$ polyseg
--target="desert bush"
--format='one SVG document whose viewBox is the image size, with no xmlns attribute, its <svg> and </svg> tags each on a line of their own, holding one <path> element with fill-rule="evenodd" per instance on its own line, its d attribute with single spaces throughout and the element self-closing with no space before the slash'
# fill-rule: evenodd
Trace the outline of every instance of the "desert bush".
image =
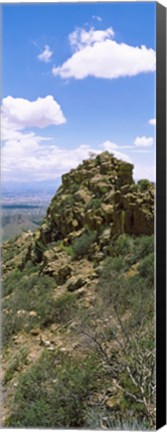
<svg viewBox="0 0 167 432">
<path fill-rule="evenodd" d="M 69 256 L 74 257 L 75 254 L 74 253 L 73 246 L 71 245 L 65 246 L 63 240 L 61 240 L 57 242 L 56 245 L 57 246 L 62 250 L 66 252 Z"/>
<path fill-rule="evenodd" d="M 133 253 L 128 255 L 112 257 L 107 258 L 104 262 L 104 267 L 98 284 L 97 291 L 103 303 L 102 317 L 107 318 L 107 327 L 105 332 L 100 328 L 93 334 L 90 327 L 87 332 L 97 346 L 99 352 L 103 356 L 103 360 L 110 366 L 112 376 L 114 373 L 118 388 L 122 393 L 122 400 L 118 410 L 120 418 L 124 419 L 124 413 L 131 409 L 135 417 L 139 419 L 143 418 L 143 422 L 151 428 L 155 425 L 155 384 L 154 380 L 155 368 L 155 355 L 154 348 L 155 344 L 154 335 L 154 288 L 153 290 L 154 269 L 153 238 L 146 237 L 142 237 L 137 239 L 132 239 Z M 112 351 L 112 357 L 105 348 L 106 341 L 113 343 L 114 339 L 116 344 Z M 134 273 L 130 271 L 133 262 L 138 263 Z"/>
<path fill-rule="evenodd" d="M 75 198 L 73 194 L 69 194 L 61 203 L 61 210 L 64 210 L 64 207 L 69 206 L 73 206 L 75 203 Z"/>
<path fill-rule="evenodd" d="M 49 317 L 50 313 L 54 306 L 54 302 L 52 296 L 52 291 L 55 284 L 53 278 L 44 275 L 40 275 L 35 273 L 30 274 L 22 273 L 20 271 L 20 278 L 16 280 L 16 282 L 11 297 L 9 298 L 4 297 L 3 306 L 3 323 L 2 342 L 4 346 L 9 342 L 11 337 L 18 332 L 23 328 L 28 332 L 35 326 L 40 324 L 40 317 Z M 37 317 L 30 317 L 28 313 L 32 310 L 36 311 L 38 315 Z M 6 279 L 6 283 L 10 284 L 11 279 L 9 274 Z M 24 313 L 17 313 L 21 310 L 24 310 Z"/>
<path fill-rule="evenodd" d="M 37 309 L 41 316 L 40 323 L 41 327 L 45 326 L 45 327 L 50 324 L 56 322 L 60 324 L 67 324 L 72 318 L 76 312 L 77 308 L 76 299 L 76 294 L 67 292 L 61 296 L 54 300 L 51 298 L 45 301 L 45 313 L 42 314 L 42 309 L 44 309 L 44 305 L 40 303 L 38 308 L 37 304 Z"/>
<path fill-rule="evenodd" d="M 138 269 L 139 271 L 139 275 L 144 279 L 145 283 L 145 285 L 149 287 L 153 287 L 154 283 L 154 255 L 155 254 L 151 253 L 149 255 L 144 258 L 140 261 Z"/>
<path fill-rule="evenodd" d="M 110 257 L 107 257 L 105 261 L 104 262 L 104 270 L 103 275 L 104 277 L 106 273 L 111 270 L 111 272 L 122 272 L 124 270 L 125 262 L 124 258 L 120 255 L 121 256 L 117 256 L 111 259 Z"/>
<path fill-rule="evenodd" d="M 16 269 L 11 272 L 5 277 L 4 278 L 2 285 L 2 296 L 4 297 L 12 293 L 12 291 L 16 289 L 19 282 L 22 276 L 22 272 L 21 274 L 20 270 Z"/>
<path fill-rule="evenodd" d="M 42 240 L 37 240 L 35 244 L 35 246 L 38 252 L 42 254 L 46 249 L 46 245 L 44 244 Z"/>
<path fill-rule="evenodd" d="M 79 184 L 74 183 L 70 185 L 70 190 L 71 194 L 72 194 L 78 191 L 80 186 L 79 185 Z"/>
<path fill-rule="evenodd" d="M 113 251 L 112 255 L 122 255 L 124 256 L 133 253 L 134 243 L 134 241 L 132 237 L 126 234 L 121 234 L 113 243 Z"/>
<path fill-rule="evenodd" d="M 126 408 L 125 412 L 121 412 L 117 409 L 111 410 L 104 406 L 94 406 L 92 407 L 88 407 L 87 412 L 86 424 L 86 428 L 90 429 L 111 430 L 124 430 L 128 431 L 141 430 L 149 429 L 149 423 L 141 417 L 131 408 Z"/>
<path fill-rule="evenodd" d="M 28 350 L 27 346 L 22 346 L 18 352 L 14 352 L 10 361 L 8 365 L 8 367 L 5 373 L 3 383 L 5 384 L 13 378 L 15 372 L 21 369 L 24 363 L 25 364 L 28 352 Z"/>
<path fill-rule="evenodd" d="M 152 253 L 154 253 L 154 237 L 153 235 L 151 236 L 143 236 L 137 237 L 133 239 L 133 249 L 132 251 L 127 258 L 127 262 L 129 265 L 129 266 L 134 264 L 135 263 L 139 262 L 139 260 Z"/>
<path fill-rule="evenodd" d="M 122 234 L 116 238 L 113 238 L 111 242 L 111 255 L 112 257 L 117 256 L 123 256 L 126 258 L 126 262 L 129 266 L 132 265 L 149 254 L 154 252 L 154 236 L 145 236 L 133 237 L 126 234 Z"/>
<path fill-rule="evenodd" d="M 141 192 L 143 192 L 149 189 L 151 188 L 149 187 L 153 187 L 153 182 L 152 184 L 149 180 L 145 179 L 142 179 L 138 181 L 137 184 L 138 187 Z"/>
<path fill-rule="evenodd" d="M 100 208 L 102 203 L 102 199 L 98 198 L 93 198 L 89 203 L 88 202 L 87 209 L 96 209 Z"/>
<path fill-rule="evenodd" d="M 99 369 L 97 360 L 95 356 L 89 356 L 82 361 L 82 367 L 81 369 L 80 361 L 69 356 L 57 353 L 55 354 L 44 352 L 36 365 L 32 366 L 29 371 L 20 375 L 19 383 L 16 392 L 12 413 L 8 418 L 6 422 L 6 426 L 15 427 L 55 428 L 76 427 L 83 427 L 85 420 L 85 404 L 93 390 L 98 388 Z"/>
<path fill-rule="evenodd" d="M 66 324 L 71 319 L 77 308 L 76 305 L 76 297 L 75 293 L 66 293 L 56 299 L 53 296 L 55 286 L 55 282 L 53 278 L 46 275 L 35 273 L 29 274 L 23 273 L 21 278 L 21 271 L 20 274 L 20 279 L 16 280 L 16 281 L 11 298 L 4 298 L 3 307 L 3 328 L 2 341 L 4 346 L 10 341 L 11 337 L 23 328 L 28 332 L 33 328 L 37 326 L 44 327 L 48 326 L 52 323 L 56 322 Z M 35 317 L 29 316 L 30 310 L 34 310 L 37 314 Z M 6 286 L 8 289 L 7 280 L 10 287 L 11 279 L 12 277 L 7 277 Z M 23 311 L 23 313 L 19 313 L 19 311 Z"/>
<path fill-rule="evenodd" d="M 38 273 L 40 270 L 40 266 L 39 264 L 35 264 L 31 262 L 33 261 L 29 260 L 25 263 L 24 270 L 24 272 L 26 275 L 30 275 L 31 277 L 32 273 Z M 21 273 L 22 275 L 22 272 Z"/>
<path fill-rule="evenodd" d="M 72 246 L 74 251 L 74 256 L 79 258 L 87 254 L 91 245 L 95 240 L 96 236 L 96 233 L 92 232 L 84 232 L 80 237 L 76 239 L 72 242 Z"/>
</svg>

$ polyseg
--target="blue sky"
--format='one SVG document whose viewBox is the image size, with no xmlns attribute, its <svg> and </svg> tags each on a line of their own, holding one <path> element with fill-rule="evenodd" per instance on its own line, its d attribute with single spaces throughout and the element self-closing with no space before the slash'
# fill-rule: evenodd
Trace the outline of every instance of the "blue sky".
<svg viewBox="0 0 167 432">
<path fill-rule="evenodd" d="M 25 4 L 6 4 L 2 6 L 3 35 L 2 40 L 3 49 L 2 114 L 2 162 L 4 182 L 9 181 L 32 182 L 38 180 L 54 180 L 77 165 L 88 156 L 90 151 L 97 153 L 106 150 L 111 151 L 115 156 L 132 162 L 135 166 L 134 173 L 136 179 L 146 177 L 155 181 L 155 59 L 156 9 L 155 2 L 142 3 L 127 3 Z"/>
</svg>

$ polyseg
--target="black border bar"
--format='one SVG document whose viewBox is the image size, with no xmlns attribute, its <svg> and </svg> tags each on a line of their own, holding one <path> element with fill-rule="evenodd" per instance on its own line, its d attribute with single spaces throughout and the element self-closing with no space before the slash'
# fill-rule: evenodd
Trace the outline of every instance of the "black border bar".
<svg viewBox="0 0 167 432">
<path fill-rule="evenodd" d="M 156 428 L 158 429 L 166 424 L 166 8 L 160 4 L 156 2 L 156 57 L 157 61 L 156 80 L 156 186 L 157 191 L 156 198 Z"/>
</svg>

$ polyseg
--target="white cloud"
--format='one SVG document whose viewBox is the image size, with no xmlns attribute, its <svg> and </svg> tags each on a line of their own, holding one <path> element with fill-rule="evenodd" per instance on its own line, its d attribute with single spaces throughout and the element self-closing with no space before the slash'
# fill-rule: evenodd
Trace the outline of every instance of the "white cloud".
<svg viewBox="0 0 167 432">
<path fill-rule="evenodd" d="M 109 140 L 106 141 L 102 144 L 105 150 L 111 151 L 112 152 L 113 150 L 120 149 L 134 149 L 134 146 L 130 145 L 120 145 L 116 144 Z"/>
<path fill-rule="evenodd" d="M 118 150 L 123 148 L 123 146 L 119 146 L 116 144 L 108 140 L 101 144 L 101 148 L 104 150 L 102 151 L 106 150 L 112 153 L 116 158 L 121 159 L 122 159 L 127 162 L 132 163 L 131 159 L 128 155 Z"/>
<path fill-rule="evenodd" d="M 31 131 L 31 127 L 43 128 L 52 124 L 60 124 L 66 121 L 59 106 L 52 96 L 48 96 L 42 99 L 40 98 L 33 102 L 28 101 L 24 99 L 15 99 L 10 96 L 2 100 L 2 177 L 3 181 L 21 181 L 25 182 L 39 180 L 55 179 L 60 177 L 64 173 L 75 167 L 85 159 L 89 157 L 90 152 L 98 154 L 106 150 L 114 154 L 116 158 L 131 162 L 130 157 L 121 150 L 132 146 L 121 146 L 109 140 L 103 142 L 95 149 L 88 145 L 81 145 L 73 149 L 66 148 L 62 148 L 56 144 L 52 138 L 45 137 Z"/>
<path fill-rule="evenodd" d="M 20 180 L 32 180 L 49 177 L 49 167 L 53 165 L 53 158 L 55 154 L 55 146 L 50 142 L 51 138 L 47 138 L 39 135 L 31 131 L 27 131 L 28 128 L 36 127 L 41 129 L 51 125 L 56 125 L 64 123 L 66 121 L 60 107 L 51 95 L 44 98 L 39 98 L 35 101 L 31 102 L 25 99 L 16 99 L 10 96 L 2 100 L 2 105 L 1 109 L 2 115 L 2 165 L 3 177 L 7 180 L 18 180 L 18 175 Z M 61 167 L 61 163 L 59 160 L 59 164 Z"/>
<path fill-rule="evenodd" d="M 104 149 L 110 152 L 112 152 L 114 150 L 118 149 L 118 145 L 114 143 L 109 140 L 108 140 L 106 141 L 102 144 L 102 145 Z"/>
<path fill-rule="evenodd" d="M 99 16 L 93 15 L 92 18 L 93 19 L 99 22 L 103 21 L 101 20 L 103 19 Z"/>
<path fill-rule="evenodd" d="M 134 141 L 134 145 L 138 147 L 148 147 L 152 146 L 153 142 L 153 138 L 151 137 L 147 137 L 144 136 L 140 137 L 136 137 L 136 139 Z"/>
<path fill-rule="evenodd" d="M 149 124 L 152 125 L 156 125 L 156 118 L 153 118 L 149 120 Z"/>
<path fill-rule="evenodd" d="M 46 143 L 44 138 L 31 133 L 27 134 L 20 133 L 20 138 L 17 140 L 11 140 L 5 143 L 4 147 L 2 149 L 2 158 L 3 176 L 4 180 L 18 180 L 18 172 L 19 174 L 19 180 L 28 181 L 54 179 L 59 178 L 62 174 L 67 172 L 71 169 L 77 167 L 80 162 L 89 157 L 89 152 L 94 150 L 90 146 L 82 145 L 74 149 L 61 148 L 53 143 Z"/>
<path fill-rule="evenodd" d="M 89 158 L 90 152 L 94 153 L 96 155 L 106 150 L 114 154 L 116 158 L 124 160 L 128 162 L 133 163 L 128 155 L 119 150 L 124 147 L 116 144 L 109 140 L 102 143 L 95 149 L 88 145 L 81 145 L 72 149 L 59 147 L 53 140 L 48 139 L 31 132 L 15 131 L 13 138 L 11 132 L 2 149 L 2 163 L 3 173 L 2 178 L 4 182 L 5 180 L 12 181 L 17 180 L 26 182 L 30 181 L 55 179 L 60 177 L 71 169 L 76 167 L 85 159 Z M 137 180 L 141 178 L 146 178 L 155 181 L 155 166 L 151 166 L 142 164 L 135 164 L 134 173 L 134 178 Z"/>
<path fill-rule="evenodd" d="M 82 49 L 86 47 L 87 46 L 93 46 L 95 42 L 99 42 L 100 43 L 104 41 L 109 38 L 113 37 L 114 35 L 113 29 L 111 27 L 106 29 L 107 30 L 95 30 L 92 26 L 88 32 L 87 30 L 80 28 L 78 28 L 73 32 L 69 35 L 69 41 L 71 46 L 77 51 Z"/>
<path fill-rule="evenodd" d="M 51 68 L 54 76 L 60 75 L 59 76 L 64 79 L 72 77 L 76 79 L 83 79 L 89 76 L 94 76 L 92 77 L 110 79 L 128 76 L 134 76 L 140 73 L 147 72 L 151 72 L 155 71 L 156 56 L 154 50 L 143 45 L 140 47 L 131 46 L 124 43 L 119 43 L 112 40 L 114 33 L 113 29 L 109 28 L 105 30 L 96 30 L 92 28 L 88 31 L 78 27 L 74 32 L 69 35 L 69 40 L 71 45 L 75 50 L 72 56 L 60 66 Z"/>
<path fill-rule="evenodd" d="M 14 98 L 10 95 L 2 100 L 2 109 L 1 107 L 2 115 L 2 123 L 4 131 L 15 130 L 24 129 L 28 127 L 33 127 L 44 128 L 50 125 L 57 125 L 65 123 L 66 121 L 60 106 L 52 96 L 49 95 L 43 98 L 39 98 L 34 101 L 30 101 L 26 99 L 18 98 Z"/>
<path fill-rule="evenodd" d="M 45 45 L 44 48 L 43 52 L 36 57 L 41 61 L 45 62 L 46 63 L 50 62 L 51 58 L 51 57 L 53 54 L 53 52 L 51 51 L 49 46 L 47 45 Z"/>
<path fill-rule="evenodd" d="M 118 159 L 122 159 L 128 162 L 132 162 L 126 154 L 119 151 L 120 147 L 116 144 L 110 141 L 106 141 L 98 146 L 97 150 L 88 145 L 81 145 L 73 149 L 66 148 L 62 148 L 55 143 L 53 139 L 49 138 L 45 138 L 32 132 L 11 130 L 3 145 L 2 152 L 3 181 L 7 180 L 10 181 L 18 180 L 18 174 L 20 181 L 29 181 L 53 179 L 59 178 L 63 174 L 69 171 L 70 169 L 75 168 L 85 159 L 89 158 L 90 151 L 96 154 L 102 153 L 100 152 L 107 150 L 115 155 Z"/>
</svg>

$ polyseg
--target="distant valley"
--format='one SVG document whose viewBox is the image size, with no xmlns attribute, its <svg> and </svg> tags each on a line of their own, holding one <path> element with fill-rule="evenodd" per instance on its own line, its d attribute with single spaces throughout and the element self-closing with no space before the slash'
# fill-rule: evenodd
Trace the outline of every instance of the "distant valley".
<svg viewBox="0 0 167 432">
<path fill-rule="evenodd" d="M 8 240 L 14 236 L 20 234 L 25 231 L 29 230 L 33 231 L 38 228 L 42 221 L 45 216 L 47 207 L 51 200 L 53 193 L 46 192 L 46 193 L 32 191 L 31 193 L 19 191 L 16 191 L 16 193 L 12 192 L 4 192 L 2 195 L 2 201 L 1 224 L 1 241 L 5 241 Z"/>
</svg>

